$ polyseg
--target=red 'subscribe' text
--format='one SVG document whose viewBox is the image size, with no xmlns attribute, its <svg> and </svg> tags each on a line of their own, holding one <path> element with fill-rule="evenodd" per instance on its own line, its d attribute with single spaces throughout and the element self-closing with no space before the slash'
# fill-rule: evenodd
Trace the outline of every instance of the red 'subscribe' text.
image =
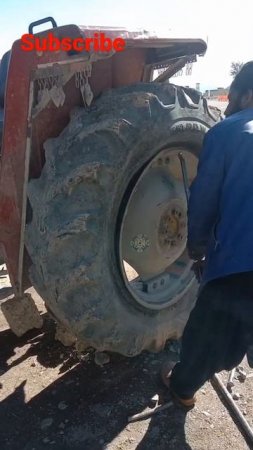
<svg viewBox="0 0 253 450">
<path fill-rule="evenodd" d="M 84 51 L 107 52 L 113 51 L 120 52 L 124 50 L 126 43 L 124 39 L 120 37 L 113 39 L 107 36 L 103 33 L 94 33 L 93 38 L 71 38 L 69 37 L 59 38 L 53 35 L 53 33 L 48 33 L 47 37 L 40 38 L 31 34 L 26 34 L 22 35 L 21 40 L 21 49 L 24 51 L 48 51 L 52 52 L 57 51 L 75 51 L 80 52 Z"/>
</svg>

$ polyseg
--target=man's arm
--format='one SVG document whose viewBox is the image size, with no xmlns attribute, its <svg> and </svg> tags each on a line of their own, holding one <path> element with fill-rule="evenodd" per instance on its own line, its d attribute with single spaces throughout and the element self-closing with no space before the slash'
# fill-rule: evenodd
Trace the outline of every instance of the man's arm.
<svg viewBox="0 0 253 450">
<path fill-rule="evenodd" d="M 219 216 L 219 203 L 224 175 L 224 162 L 225 158 L 223 145 L 222 145 L 220 133 L 217 133 L 216 129 L 211 129 L 205 136 L 204 142 L 199 161 L 197 175 L 191 186 L 188 213 L 188 248 L 191 259 L 197 259 L 204 256 L 209 239 L 213 228 Z"/>
</svg>

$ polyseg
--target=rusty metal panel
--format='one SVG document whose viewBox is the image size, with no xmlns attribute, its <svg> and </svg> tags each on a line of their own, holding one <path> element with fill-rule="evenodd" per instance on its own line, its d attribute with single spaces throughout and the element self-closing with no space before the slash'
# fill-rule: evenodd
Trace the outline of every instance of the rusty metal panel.
<svg viewBox="0 0 253 450">
<path fill-rule="evenodd" d="M 18 272 L 20 245 L 20 239 L 24 181 L 25 167 L 25 160 L 27 140 L 31 131 L 31 125 L 28 121 L 29 111 L 30 86 L 32 71 L 36 68 L 38 64 L 49 62 L 59 61 L 66 57 L 65 52 L 53 53 L 46 52 L 40 56 L 35 52 L 25 52 L 21 50 L 20 41 L 16 41 L 13 45 L 10 59 L 7 84 L 6 88 L 2 153 L 0 179 L 0 238 L 6 257 L 6 261 L 12 285 L 18 289 Z M 73 26 L 71 27 L 63 27 L 57 31 L 63 35 L 76 35 L 80 34 L 78 27 Z"/>
<path fill-rule="evenodd" d="M 69 112 L 73 107 L 78 105 L 82 106 L 82 98 L 74 80 L 75 64 L 79 61 L 79 65 L 87 58 L 87 54 L 70 56 L 62 51 L 49 53 L 25 52 L 20 49 L 20 41 L 16 41 L 13 45 L 9 67 L 5 101 L 5 111 L 0 179 L 0 238 L 4 251 L 12 285 L 18 289 L 18 276 L 20 263 L 22 215 L 25 181 L 25 164 L 27 153 L 31 151 L 31 169 L 30 176 L 39 177 L 44 161 L 43 144 L 48 138 L 57 136 L 69 121 Z M 136 82 L 141 80 L 145 55 L 145 51 L 134 49 L 126 52 L 123 57 L 117 54 L 110 58 L 106 57 L 94 62 L 90 84 L 95 97 L 104 90 L 120 86 L 127 83 L 127 76 L 131 82 Z M 63 69 L 69 66 L 72 72 L 69 76 L 69 80 L 64 87 L 65 101 L 63 105 L 58 107 L 51 101 L 35 114 L 36 108 L 36 78 L 44 67 L 49 71 L 55 67 L 55 63 L 62 64 Z M 80 29 L 75 26 L 65 26 L 52 31 L 57 37 L 66 36 L 77 37 L 81 35 Z M 129 70 L 130 65 L 134 67 L 133 71 Z M 46 33 L 40 33 L 41 37 Z M 116 70 L 119 74 L 115 75 Z"/>
</svg>

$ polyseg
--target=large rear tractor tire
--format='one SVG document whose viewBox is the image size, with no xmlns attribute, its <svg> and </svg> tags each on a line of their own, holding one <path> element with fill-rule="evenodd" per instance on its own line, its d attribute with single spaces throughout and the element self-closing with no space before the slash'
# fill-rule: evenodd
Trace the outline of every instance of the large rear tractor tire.
<svg viewBox="0 0 253 450">
<path fill-rule="evenodd" d="M 90 110 L 80 108 L 72 112 L 70 123 L 58 138 L 47 140 L 44 147 L 46 159 L 40 178 L 29 181 L 28 194 L 32 217 L 26 228 L 26 246 L 32 261 L 31 281 L 58 322 L 71 331 L 84 346 L 133 356 L 144 350 L 158 351 L 163 347 L 167 339 L 180 337 L 195 301 L 198 287 L 186 250 L 187 228 L 187 208 L 178 152 L 184 156 L 190 181 L 194 178 L 199 154 L 205 132 L 214 124 L 216 119 L 196 91 L 177 87 L 173 85 L 156 83 L 135 85 L 110 91 L 102 95 Z"/>
</svg>

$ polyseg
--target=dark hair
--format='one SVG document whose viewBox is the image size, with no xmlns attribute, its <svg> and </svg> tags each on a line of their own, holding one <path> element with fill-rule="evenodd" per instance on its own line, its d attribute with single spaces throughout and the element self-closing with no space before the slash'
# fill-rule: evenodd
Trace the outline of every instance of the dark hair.
<svg viewBox="0 0 253 450">
<path fill-rule="evenodd" d="M 250 61 L 243 65 L 243 66 L 236 76 L 231 85 L 232 89 L 237 91 L 241 96 L 249 90 L 253 90 L 253 61 Z"/>
</svg>

